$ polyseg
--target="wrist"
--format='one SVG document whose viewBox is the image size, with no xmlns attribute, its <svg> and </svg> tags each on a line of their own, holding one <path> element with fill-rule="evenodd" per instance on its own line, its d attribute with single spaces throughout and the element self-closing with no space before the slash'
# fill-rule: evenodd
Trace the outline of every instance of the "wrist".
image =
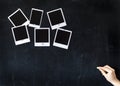
<svg viewBox="0 0 120 86">
<path fill-rule="evenodd" d="M 111 82 L 113 86 L 120 86 L 120 81 L 118 79 L 114 80 L 113 82 Z"/>
</svg>

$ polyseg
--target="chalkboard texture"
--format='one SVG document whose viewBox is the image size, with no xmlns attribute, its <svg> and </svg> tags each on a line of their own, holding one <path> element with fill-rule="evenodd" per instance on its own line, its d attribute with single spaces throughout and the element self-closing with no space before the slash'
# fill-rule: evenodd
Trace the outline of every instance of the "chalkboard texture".
<svg viewBox="0 0 120 86">
<path fill-rule="evenodd" d="M 119 79 L 120 75 L 120 55 L 119 57 L 120 49 L 120 1 L 118 0 L 0 0 L 0 86 L 111 86 L 100 73 L 96 68 L 98 66 L 107 64 L 111 66 L 116 69 L 116 72 Z M 69 30 L 73 32 L 69 48 L 68 50 L 59 48 L 52 46 L 53 41 L 56 30 L 51 30 L 51 46 L 43 48 L 38 47 L 34 47 L 34 28 L 27 27 L 29 31 L 31 42 L 23 45 L 15 46 L 11 30 L 12 25 L 7 17 L 16 10 L 20 7 L 25 14 L 29 19 L 31 8 L 34 8 L 44 10 L 43 20 L 40 27 L 50 27 L 46 12 L 59 8 L 62 8 L 64 13 L 67 24 L 68 25 L 62 28 Z"/>
</svg>

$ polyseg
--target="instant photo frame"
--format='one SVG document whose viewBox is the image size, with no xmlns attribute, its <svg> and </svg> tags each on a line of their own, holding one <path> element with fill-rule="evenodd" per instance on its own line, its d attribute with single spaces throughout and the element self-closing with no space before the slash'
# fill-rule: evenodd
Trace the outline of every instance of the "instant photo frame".
<svg viewBox="0 0 120 86">
<path fill-rule="evenodd" d="M 50 46 L 50 28 L 35 28 L 34 31 L 34 46 L 39 47 L 46 47 Z"/>
<path fill-rule="evenodd" d="M 29 20 L 28 19 L 20 8 L 19 8 L 9 16 L 8 17 L 8 18 L 14 27 L 17 26 L 24 25 L 28 25 L 29 24 Z"/>
<path fill-rule="evenodd" d="M 15 45 L 19 45 L 24 44 L 30 42 L 30 39 L 28 31 L 27 26 L 16 26 L 18 27 L 14 27 L 10 28 L 12 29 L 13 38 L 14 38 Z"/>
<path fill-rule="evenodd" d="M 72 31 L 63 29 L 61 28 L 60 28 L 56 30 L 55 38 L 54 39 L 53 46 L 60 47 L 58 48 L 68 49 L 69 45 L 71 39 Z"/>
<path fill-rule="evenodd" d="M 48 19 L 51 27 L 52 29 L 53 30 L 67 25 L 66 22 L 63 12 L 62 8 L 58 8 L 60 9 L 57 9 L 47 12 Z"/>
<path fill-rule="evenodd" d="M 43 13 L 45 11 L 38 9 L 32 8 L 31 11 L 30 18 L 30 22 L 29 26 L 31 27 L 38 28 L 40 27 L 42 21 Z"/>
</svg>

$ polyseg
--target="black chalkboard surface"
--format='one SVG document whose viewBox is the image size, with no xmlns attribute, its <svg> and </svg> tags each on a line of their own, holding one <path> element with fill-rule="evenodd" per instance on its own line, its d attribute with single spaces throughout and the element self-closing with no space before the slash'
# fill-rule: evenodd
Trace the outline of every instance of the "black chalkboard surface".
<svg viewBox="0 0 120 86">
<path fill-rule="evenodd" d="M 120 75 L 120 60 L 119 56 L 120 50 L 119 52 L 120 46 L 120 34 L 119 36 L 120 30 L 120 0 L 0 0 L 0 86 L 111 86 L 100 73 L 96 68 L 98 66 L 107 64 L 111 66 L 116 69 L 116 72 L 119 79 Z M 7 17 L 13 12 L 19 8 L 21 8 L 27 17 L 29 18 L 31 10 L 31 8 L 35 8 L 39 9 L 44 10 L 44 13 L 58 8 L 62 8 L 67 22 L 67 26 L 63 28 L 69 30 L 73 32 L 69 48 L 68 50 L 59 48 L 52 46 L 53 41 L 55 33 L 55 30 L 51 30 L 51 46 L 43 48 L 39 47 L 34 47 L 34 38 L 33 36 L 34 32 L 34 28 L 27 27 L 29 31 L 31 42 L 23 45 L 15 46 L 11 30 L 12 25 L 9 21 Z M 44 14 L 42 24 L 41 22 L 41 27 L 50 27 L 48 19 L 46 14 Z"/>
</svg>

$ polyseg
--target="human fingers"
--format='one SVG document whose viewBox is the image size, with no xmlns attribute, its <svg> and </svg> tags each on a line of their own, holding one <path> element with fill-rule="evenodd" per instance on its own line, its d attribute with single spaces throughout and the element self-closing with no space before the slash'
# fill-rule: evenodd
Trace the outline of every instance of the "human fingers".
<svg viewBox="0 0 120 86">
<path fill-rule="evenodd" d="M 103 76 L 106 76 L 106 72 L 105 71 L 100 68 L 102 67 L 97 67 L 97 69 L 101 72 Z"/>
<path fill-rule="evenodd" d="M 107 67 L 100 67 L 100 69 L 101 69 L 108 73 L 113 71 L 109 68 Z"/>
<path fill-rule="evenodd" d="M 113 68 L 108 65 L 103 66 L 107 68 L 108 68 L 113 71 L 115 71 Z"/>
</svg>

